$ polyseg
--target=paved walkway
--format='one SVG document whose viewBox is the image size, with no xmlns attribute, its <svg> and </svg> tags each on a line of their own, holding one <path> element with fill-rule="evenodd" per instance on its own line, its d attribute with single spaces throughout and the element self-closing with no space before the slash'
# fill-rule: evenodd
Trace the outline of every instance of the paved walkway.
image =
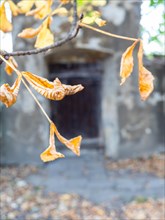
<svg viewBox="0 0 165 220">
<path fill-rule="evenodd" d="M 97 204 L 101 204 L 109 208 L 117 209 L 121 207 L 122 205 L 140 197 L 145 198 L 164 198 L 164 180 L 153 175 L 152 174 L 140 173 L 128 170 L 111 171 L 105 168 L 105 160 L 102 152 L 96 151 L 92 151 L 89 153 L 83 150 L 81 157 L 76 157 L 71 155 L 67 155 L 65 159 L 58 160 L 54 162 L 43 165 L 40 170 L 38 174 L 29 176 L 27 180 L 30 184 L 31 183 L 36 186 L 44 186 L 47 192 L 67 193 L 71 193 L 78 194 L 83 197 Z"/>
</svg>

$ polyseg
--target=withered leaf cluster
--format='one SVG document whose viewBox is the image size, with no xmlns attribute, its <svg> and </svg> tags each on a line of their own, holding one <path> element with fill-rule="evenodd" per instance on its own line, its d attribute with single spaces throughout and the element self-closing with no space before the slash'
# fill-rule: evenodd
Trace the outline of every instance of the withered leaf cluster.
<svg viewBox="0 0 165 220">
<path fill-rule="evenodd" d="M 142 40 L 138 39 L 131 45 L 131 46 L 127 48 L 127 50 L 123 53 L 121 61 L 120 73 L 121 81 L 121 86 L 131 74 L 133 70 L 134 63 L 133 56 L 133 51 L 138 42 L 139 44 L 138 56 L 139 74 L 139 89 L 140 95 L 142 100 L 146 100 L 152 92 L 154 87 L 153 84 L 154 77 L 153 76 L 151 72 L 146 69 L 143 65 L 143 45 Z"/>
<path fill-rule="evenodd" d="M 35 28 L 30 27 L 23 30 L 18 35 L 18 37 L 27 39 L 28 38 L 32 38 L 37 37 L 36 40 L 34 47 L 38 48 L 45 47 L 54 44 L 54 35 L 51 30 L 51 25 L 53 18 L 54 15 L 66 16 L 68 12 L 68 10 L 64 7 L 61 6 L 64 5 L 70 2 L 69 0 L 68 1 L 64 0 L 59 0 L 60 6 L 60 7 L 53 9 L 53 0 L 23 0 L 19 1 L 16 5 L 12 0 L 6 0 L 1 4 L 0 9 L 0 30 L 6 33 L 7 32 L 11 32 L 13 28 L 12 23 L 8 20 L 5 7 L 5 3 L 8 2 L 11 11 L 13 16 L 17 16 L 20 14 L 24 14 L 27 16 L 32 16 L 36 19 L 38 19 L 42 21 L 41 25 L 39 27 Z"/>
<path fill-rule="evenodd" d="M 3 84 L 0 88 L 0 101 L 8 107 L 11 107 L 16 102 L 22 79 L 23 78 L 39 93 L 45 97 L 45 98 L 58 101 L 58 100 L 62 100 L 65 96 L 70 95 L 72 95 L 80 91 L 84 88 L 82 85 L 75 85 L 71 86 L 71 85 L 62 84 L 60 80 L 57 78 L 52 82 L 49 81 L 45 78 L 41 77 L 29 72 L 21 72 L 17 70 L 17 64 L 13 57 L 9 57 L 9 60 L 5 62 L 7 63 L 5 69 L 8 74 L 11 75 L 14 69 L 18 75 L 18 76 L 13 85 L 10 88 L 9 84 Z M 62 158 L 65 156 L 59 152 L 56 151 L 54 135 L 55 134 L 60 142 L 62 143 L 68 148 L 72 151 L 78 156 L 80 155 L 80 148 L 82 137 L 78 136 L 69 140 L 68 140 L 61 135 L 57 129 L 56 125 L 52 122 L 50 124 L 50 133 L 49 146 L 40 156 L 43 161 L 46 162 L 54 160 L 58 158 Z"/>
</svg>

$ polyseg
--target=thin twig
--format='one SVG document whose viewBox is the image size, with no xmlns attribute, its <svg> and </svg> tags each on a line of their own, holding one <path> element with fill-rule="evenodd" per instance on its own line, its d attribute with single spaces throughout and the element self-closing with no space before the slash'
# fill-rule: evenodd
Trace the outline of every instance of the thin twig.
<svg viewBox="0 0 165 220">
<path fill-rule="evenodd" d="M 25 86 L 26 88 L 29 92 L 39 107 L 47 119 L 49 123 L 53 123 L 52 122 L 48 115 L 40 103 L 37 98 L 31 90 L 28 85 L 23 78 L 21 80 Z M 0 54 L 0 59 L 1 59 L 7 64 L 15 71 L 18 76 L 22 75 L 23 76 L 21 72 L 17 69 L 9 62 L 1 55 Z"/>
<path fill-rule="evenodd" d="M 136 41 L 137 39 L 136 38 L 132 38 L 119 35 L 113 34 L 109 32 L 104 31 L 97 28 L 95 28 L 91 26 L 84 23 L 80 23 L 79 26 L 87 28 L 93 30 L 102 34 L 116 38 L 127 40 L 132 41 Z"/>
<path fill-rule="evenodd" d="M 19 51 L 11 52 L 1 51 L 0 49 L 0 54 L 3 56 L 7 56 L 5 55 L 12 56 L 20 56 L 36 54 L 40 53 L 45 52 L 56 47 L 58 47 L 62 45 L 76 37 L 78 33 L 79 29 L 79 19 L 77 15 L 77 2 L 78 1 L 74 0 L 73 5 L 73 21 L 71 25 L 70 31 L 68 32 L 67 36 L 60 40 L 55 42 L 54 44 L 41 48 L 31 50 L 23 51 Z"/>
</svg>

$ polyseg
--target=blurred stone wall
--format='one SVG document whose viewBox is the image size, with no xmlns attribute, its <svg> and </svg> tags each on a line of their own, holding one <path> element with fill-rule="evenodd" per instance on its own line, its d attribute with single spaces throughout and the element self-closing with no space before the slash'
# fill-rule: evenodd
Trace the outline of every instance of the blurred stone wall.
<svg viewBox="0 0 165 220">
<path fill-rule="evenodd" d="M 159 126 L 159 122 L 156 110 L 160 99 L 155 99 L 155 92 L 147 102 L 141 102 L 138 92 L 137 75 L 137 66 L 136 61 L 132 77 L 120 88 L 119 70 L 121 55 L 132 42 L 112 38 L 87 30 L 82 29 L 76 39 L 63 46 L 45 54 L 41 54 L 33 56 L 28 56 L 17 58 L 20 70 L 27 70 L 42 76 L 48 77 L 48 66 L 50 62 L 72 62 L 101 62 L 104 70 L 102 81 L 102 95 L 101 104 L 102 108 L 101 115 L 102 115 L 101 126 L 102 144 L 105 150 L 105 156 L 115 158 L 124 158 L 143 155 L 143 154 L 152 152 L 158 149 L 162 142 L 158 136 Z M 1 163 L 40 163 L 39 155 L 48 145 L 49 125 L 30 95 L 23 85 L 22 86 L 17 103 L 12 108 L 6 109 L 3 105 L 1 113 Z M 135 38 L 139 36 L 140 7 L 140 1 L 110 1 L 109 5 L 101 9 L 105 19 L 110 23 L 102 29 L 118 34 L 133 37 Z M 20 32 L 23 28 L 36 25 L 29 17 L 25 22 L 21 17 L 15 18 L 15 28 L 13 36 L 14 42 L 14 50 L 24 50 L 24 48 L 32 48 L 32 40 L 21 40 L 16 37 L 16 33 Z M 68 29 L 68 25 L 61 24 L 61 20 L 56 20 L 56 26 L 59 30 L 63 30 L 63 33 L 59 32 L 61 36 L 65 34 Z M 50 115 L 49 106 L 49 101 L 37 94 L 39 101 Z M 152 70 L 152 64 L 148 67 Z M 160 93 L 159 88 L 156 94 Z M 6 78 L 5 73 L 2 77 Z"/>
</svg>

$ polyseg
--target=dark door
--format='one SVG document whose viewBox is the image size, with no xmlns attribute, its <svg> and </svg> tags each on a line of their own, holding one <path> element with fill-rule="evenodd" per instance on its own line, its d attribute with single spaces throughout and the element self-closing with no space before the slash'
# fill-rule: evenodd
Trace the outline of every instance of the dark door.
<svg viewBox="0 0 165 220">
<path fill-rule="evenodd" d="M 51 115 L 52 119 L 57 125 L 61 134 L 68 138 L 70 138 L 76 135 L 82 135 L 86 139 L 99 138 L 100 132 L 100 120 L 101 86 L 101 71 L 96 64 L 85 65 L 87 64 L 74 64 L 69 66 L 65 65 L 55 65 L 51 69 L 50 79 L 53 80 L 57 76 L 63 83 L 72 85 L 77 84 L 81 84 L 84 86 L 84 90 L 72 96 L 66 96 L 63 100 L 59 101 L 51 101 Z M 57 74 L 53 73 L 53 69 L 59 73 Z"/>
</svg>

